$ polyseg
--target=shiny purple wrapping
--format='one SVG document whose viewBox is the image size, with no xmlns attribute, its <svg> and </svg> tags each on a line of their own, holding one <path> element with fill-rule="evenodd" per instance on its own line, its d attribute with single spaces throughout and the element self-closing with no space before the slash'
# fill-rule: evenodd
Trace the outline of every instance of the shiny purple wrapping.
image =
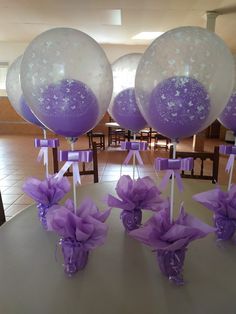
<svg viewBox="0 0 236 314">
<path fill-rule="evenodd" d="M 234 234 L 236 230 L 236 185 L 232 185 L 228 192 L 223 192 L 219 187 L 213 190 L 208 191 L 194 195 L 193 199 L 200 203 L 209 209 L 214 212 L 213 219 L 216 229 L 216 234 L 218 239 L 223 240 L 227 240 L 231 239 Z"/>
<path fill-rule="evenodd" d="M 177 284 L 183 284 L 183 278 L 182 274 L 185 255 L 186 248 L 191 241 L 204 237 L 209 233 L 213 232 L 216 230 L 200 220 L 186 213 L 182 206 L 179 215 L 177 219 L 170 224 L 170 205 L 154 214 L 141 228 L 131 231 L 129 234 L 136 239 L 145 244 L 153 248 L 157 253 L 157 259 L 161 271 L 168 279 Z"/>
<path fill-rule="evenodd" d="M 44 229 L 47 229 L 46 215 L 49 207 L 50 207 L 56 204 L 69 192 L 70 188 L 70 184 L 67 178 L 64 177 L 59 180 L 54 177 L 56 176 L 50 176 L 42 181 L 36 178 L 28 178 L 23 185 L 22 190 L 29 196 L 36 201 L 38 210 L 38 215 Z"/>
<path fill-rule="evenodd" d="M 184 248 L 175 251 L 161 250 L 157 250 L 157 259 L 159 266 L 160 269 L 163 275 L 165 276 L 171 281 L 178 285 L 180 285 L 184 284 L 183 277 L 183 269 L 185 257 L 186 250 L 185 246 Z"/>
<path fill-rule="evenodd" d="M 110 213 L 110 209 L 100 212 L 91 199 L 88 198 L 83 200 L 79 208 L 78 207 L 75 211 L 73 202 L 71 200 L 67 200 L 64 206 L 55 205 L 50 208 L 46 216 L 47 222 L 48 230 L 56 232 L 62 238 L 60 241 L 62 247 L 62 251 L 64 259 L 64 270 L 68 275 L 72 275 L 86 266 L 89 252 L 99 246 L 104 244 L 108 229 L 108 227 L 105 222 Z"/>
<path fill-rule="evenodd" d="M 85 250 L 82 243 L 73 239 L 69 238 L 62 238 L 60 242 L 62 250 L 62 252 L 64 260 L 64 267 L 65 273 L 69 275 L 70 276 L 77 272 L 79 270 L 83 270 L 85 267 L 87 263 L 88 259 L 89 251 Z"/>
<path fill-rule="evenodd" d="M 163 205 L 164 201 L 160 195 L 161 193 L 157 187 L 154 181 L 149 177 L 139 178 L 136 180 L 131 179 L 131 177 L 127 175 L 120 176 L 118 183 L 117 181 L 116 191 L 119 198 L 113 196 L 109 194 L 106 200 L 108 206 L 119 208 L 123 210 L 121 214 L 121 218 L 124 226 L 127 231 L 130 231 L 137 228 L 141 225 L 142 215 L 141 209 L 156 211 L 161 209 Z"/>
<path fill-rule="evenodd" d="M 123 210 L 121 213 L 121 217 L 120 215 L 123 224 L 127 232 L 128 232 L 135 229 L 139 228 L 141 226 L 142 218 L 142 211 L 139 209 L 134 209 L 133 211 Z"/>
</svg>

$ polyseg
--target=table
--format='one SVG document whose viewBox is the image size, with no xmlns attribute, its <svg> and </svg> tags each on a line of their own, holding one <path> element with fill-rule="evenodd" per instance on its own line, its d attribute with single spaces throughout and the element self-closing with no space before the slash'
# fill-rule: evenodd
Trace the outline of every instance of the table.
<svg viewBox="0 0 236 314">
<path fill-rule="evenodd" d="M 60 262 L 55 260 L 55 245 L 57 238 L 54 234 L 43 231 L 37 219 L 36 208 L 34 204 L 2 226 L 0 230 L 0 314 L 7 314 L 123 314 L 223 314 L 236 314 L 235 286 L 236 272 L 236 246 L 228 242 L 222 250 L 216 246 L 214 235 L 192 243 L 189 248 L 186 258 L 184 276 L 187 285 L 180 287 L 176 287 L 163 277 L 158 268 L 154 254 L 150 249 L 131 238 L 125 233 L 119 219 L 120 210 L 114 209 L 108 221 L 110 228 L 108 238 L 105 245 L 90 253 L 88 267 L 71 278 L 66 277 Z M 184 180 L 185 190 L 183 197 L 186 209 L 209 223 L 212 219 L 209 211 L 191 200 L 192 194 L 216 187 L 210 183 L 196 180 Z M 101 201 L 106 193 L 114 193 L 115 181 L 84 186 L 79 187 L 79 200 L 86 196 L 91 196 L 101 208 L 105 208 Z M 180 200 L 179 193 L 176 201 Z"/>
</svg>

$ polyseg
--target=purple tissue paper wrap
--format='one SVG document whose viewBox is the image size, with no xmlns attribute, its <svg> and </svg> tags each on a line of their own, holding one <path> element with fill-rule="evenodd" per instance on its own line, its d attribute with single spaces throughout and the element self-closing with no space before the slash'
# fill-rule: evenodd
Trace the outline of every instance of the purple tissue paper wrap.
<svg viewBox="0 0 236 314">
<path fill-rule="evenodd" d="M 62 238 L 60 242 L 62 246 L 62 251 L 64 258 L 64 269 L 67 274 L 71 275 L 84 268 L 87 262 L 89 251 L 104 244 L 108 229 L 108 227 L 105 222 L 110 213 L 110 209 L 100 212 L 91 199 L 88 198 L 83 200 L 79 208 L 78 207 L 75 211 L 73 202 L 71 200 L 67 200 L 64 206 L 55 205 L 51 207 L 46 216 L 47 220 L 48 230 L 56 232 Z"/>
<path fill-rule="evenodd" d="M 131 231 L 130 235 L 141 242 L 153 248 L 157 253 L 157 259 L 161 272 L 172 281 L 177 284 L 183 284 L 183 277 L 182 273 L 185 254 L 188 244 L 192 241 L 204 237 L 209 233 L 214 232 L 216 228 L 213 228 L 191 215 L 185 213 L 184 208 L 181 206 L 179 215 L 177 219 L 170 224 L 170 207 L 168 203 L 168 206 L 153 215 L 141 228 Z"/>
<path fill-rule="evenodd" d="M 193 196 L 193 199 L 200 203 L 206 207 L 214 213 L 213 218 L 214 223 L 216 228 L 216 234 L 219 240 L 229 240 L 234 234 L 236 230 L 236 185 L 232 185 L 228 192 L 223 192 L 218 186 L 216 189 L 197 194 Z"/>
<path fill-rule="evenodd" d="M 127 231 L 130 231 L 137 228 L 141 225 L 142 215 L 141 209 L 143 209 L 155 211 L 159 211 L 164 202 L 160 195 L 161 193 L 154 182 L 150 177 L 139 178 L 136 180 L 131 179 L 131 177 L 127 175 L 120 176 L 118 183 L 117 181 L 116 191 L 119 198 L 113 196 L 109 194 L 106 200 L 107 204 L 112 207 L 120 208 L 123 210 L 121 214 L 121 218 L 124 226 Z"/>
<path fill-rule="evenodd" d="M 34 200 L 36 201 L 38 210 L 38 215 L 43 227 L 47 229 L 46 215 L 48 210 L 51 206 L 56 204 L 69 192 L 70 188 L 70 184 L 67 178 L 64 177 L 59 180 L 54 177 L 56 176 L 50 176 L 42 181 L 36 178 L 31 177 L 26 180 L 22 188 L 24 192 L 28 195 Z"/>
</svg>

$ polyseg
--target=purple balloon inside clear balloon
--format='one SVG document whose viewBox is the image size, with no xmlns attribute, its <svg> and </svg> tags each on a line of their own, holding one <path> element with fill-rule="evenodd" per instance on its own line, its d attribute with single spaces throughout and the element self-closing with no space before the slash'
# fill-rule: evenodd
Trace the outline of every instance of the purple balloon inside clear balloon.
<svg viewBox="0 0 236 314">
<path fill-rule="evenodd" d="M 152 91 L 150 97 L 148 111 L 148 119 L 147 119 L 152 127 L 162 134 L 172 139 L 176 139 L 193 135 L 199 130 L 208 117 L 211 105 L 208 93 L 202 84 L 195 79 L 183 76 L 176 76 L 167 79 L 159 83 Z"/>
<path fill-rule="evenodd" d="M 128 88 L 124 90 L 123 90 L 115 97 L 112 109 L 112 115 L 117 122 L 123 127 L 130 130 L 137 132 L 145 127 L 147 123 L 141 114 L 136 102 L 135 93 L 135 89 L 133 88 Z"/>
<path fill-rule="evenodd" d="M 28 121 L 40 127 L 45 129 L 45 127 L 37 118 L 32 112 L 29 108 L 23 96 L 21 96 L 19 102 L 19 107 L 21 115 Z"/>
<path fill-rule="evenodd" d="M 231 129 L 236 135 L 236 92 L 234 92 L 231 96 L 225 108 L 221 114 L 219 118 L 219 120 L 226 128 Z"/>
<path fill-rule="evenodd" d="M 46 126 L 57 134 L 67 137 L 75 137 L 84 134 L 94 127 L 98 118 L 99 110 L 97 99 L 91 89 L 85 84 L 77 80 L 71 80 L 62 80 L 55 84 L 51 84 L 41 88 L 42 90 L 40 102 L 40 105 L 37 109 L 36 115 L 44 122 Z"/>
</svg>

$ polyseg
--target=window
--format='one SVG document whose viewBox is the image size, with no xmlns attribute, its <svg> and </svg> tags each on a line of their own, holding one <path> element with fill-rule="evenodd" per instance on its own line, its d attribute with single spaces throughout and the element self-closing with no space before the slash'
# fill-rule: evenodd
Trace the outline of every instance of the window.
<svg viewBox="0 0 236 314">
<path fill-rule="evenodd" d="M 8 67 L 8 62 L 0 62 L 0 90 L 6 90 L 6 78 Z"/>
</svg>

